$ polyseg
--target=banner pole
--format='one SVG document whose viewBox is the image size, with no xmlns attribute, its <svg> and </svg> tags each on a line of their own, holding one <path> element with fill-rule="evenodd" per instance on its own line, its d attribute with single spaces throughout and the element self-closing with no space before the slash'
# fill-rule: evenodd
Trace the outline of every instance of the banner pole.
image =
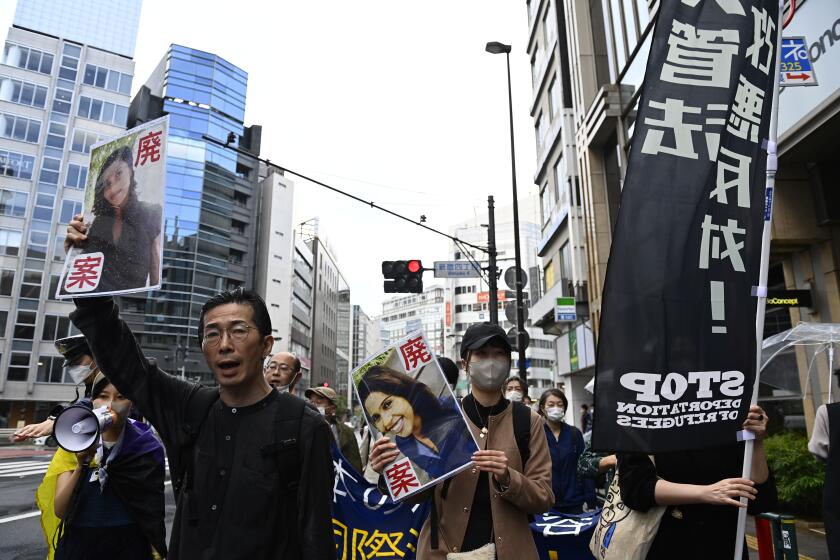
<svg viewBox="0 0 840 560">
<path fill-rule="evenodd" d="M 762 238 L 759 278 L 756 294 L 757 302 L 755 331 L 756 337 L 756 373 L 750 402 L 750 406 L 757 404 L 758 397 L 766 303 L 766 287 L 768 275 L 771 234 L 771 225 L 775 184 L 778 167 L 777 152 L 778 119 L 780 84 L 780 70 L 782 35 L 784 16 L 784 0 L 779 0 L 779 11 L 776 27 L 777 31 L 774 74 L 775 78 L 773 90 L 771 116 L 767 146 L 766 180 L 765 187 L 765 208 Z M 738 514 L 734 560 L 742 560 L 745 534 L 748 498 L 741 498 L 740 502 L 743 507 L 739 508 Z M 744 455 L 741 478 L 750 479 L 752 474 L 752 463 L 754 447 L 754 439 L 745 441 Z"/>
</svg>

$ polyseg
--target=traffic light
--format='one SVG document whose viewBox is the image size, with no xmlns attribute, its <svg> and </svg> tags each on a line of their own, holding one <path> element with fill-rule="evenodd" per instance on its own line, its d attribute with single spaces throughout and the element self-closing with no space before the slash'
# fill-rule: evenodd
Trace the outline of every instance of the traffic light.
<svg viewBox="0 0 840 560">
<path fill-rule="evenodd" d="M 416 259 L 405 261 L 382 261 L 382 273 L 385 279 L 384 286 L 385 293 L 423 293 L 423 267 L 421 261 Z"/>
</svg>

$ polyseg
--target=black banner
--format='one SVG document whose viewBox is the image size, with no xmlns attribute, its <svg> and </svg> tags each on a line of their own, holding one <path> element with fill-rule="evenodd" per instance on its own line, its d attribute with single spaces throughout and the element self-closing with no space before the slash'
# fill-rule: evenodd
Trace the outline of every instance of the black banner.
<svg viewBox="0 0 840 560">
<path fill-rule="evenodd" d="M 641 98 L 604 289 L 597 361 L 593 446 L 598 450 L 656 452 L 706 447 L 735 442 L 749 405 L 755 373 L 756 348 L 755 335 L 756 300 L 752 288 L 757 284 L 765 203 L 766 142 L 771 112 L 778 13 L 778 0 L 671 0 L 661 3 Z"/>
</svg>

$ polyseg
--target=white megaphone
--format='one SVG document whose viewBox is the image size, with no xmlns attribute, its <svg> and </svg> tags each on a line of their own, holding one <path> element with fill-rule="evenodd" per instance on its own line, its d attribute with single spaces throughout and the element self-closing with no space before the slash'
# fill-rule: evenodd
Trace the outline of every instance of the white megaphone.
<svg viewBox="0 0 840 560">
<path fill-rule="evenodd" d="M 77 453 L 88 449 L 96 442 L 99 435 L 110 427 L 116 419 L 116 414 L 106 406 L 92 410 L 84 405 L 73 405 L 64 409 L 55 419 L 53 433 L 58 445 L 65 450 L 72 453 Z"/>
</svg>

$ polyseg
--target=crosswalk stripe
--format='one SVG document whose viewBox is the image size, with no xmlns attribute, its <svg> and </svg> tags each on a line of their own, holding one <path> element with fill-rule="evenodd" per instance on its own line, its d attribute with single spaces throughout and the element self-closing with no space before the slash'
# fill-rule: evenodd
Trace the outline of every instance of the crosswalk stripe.
<svg viewBox="0 0 840 560">
<path fill-rule="evenodd" d="M 20 471 L 16 472 L 4 473 L 0 473 L 0 477 L 8 478 L 15 477 L 20 477 L 34 475 L 45 474 L 47 469 L 34 469 L 32 470 Z"/>
</svg>

